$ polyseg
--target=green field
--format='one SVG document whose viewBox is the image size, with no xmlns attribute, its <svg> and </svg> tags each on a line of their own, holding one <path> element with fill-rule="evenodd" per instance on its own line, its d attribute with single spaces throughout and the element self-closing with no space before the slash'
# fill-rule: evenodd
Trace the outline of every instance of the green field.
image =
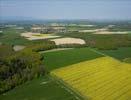
<svg viewBox="0 0 131 100">
<path fill-rule="evenodd" d="M 30 41 L 28 41 L 28 40 L 20 36 L 20 33 L 24 31 L 20 30 L 17 30 L 13 28 L 7 28 L 9 29 L 4 29 L 2 35 L 0 37 L 0 42 L 5 44 L 18 45 L 22 45 Z"/>
<path fill-rule="evenodd" d="M 43 53 L 44 59 L 44 61 L 43 62 L 46 67 L 46 68 L 48 71 L 53 70 L 57 68 L 63 67 L 66 66 L 73 64 L 78 63 L 82 61 L 89 60 L 99 57 L 103 56 L 99 54 L 94 52 L 89 48 L 78 48 L 76 49 L 64 50 L 60 51 L 50 52 Z"/>
<path fill-rule="evenodd" d="M 126 58 L 131 58 L 131 47 L 122 47 L 124 48 L 119 48 L 116 50 L 102 50 L 99 52 L 103 52 L 105 54 L 120 60 L 122 61 Z"/>
<path fill-rule="evenodd" d="M 0 95 L 0 100 L 78 100 L 74 97 L 76 96 L 71 94 L 66 90 L 64 89 L 66 88 L 60 87 L 62 86 L 58 84 L 56 80 L 53 80 L 48 77 L 49 76 L 46 76 L 42 77 L 38 78 L 40 79 L 35 79 L 22 85 L 21 85 L 10 91 L 5 93 L 6 94 Z"/>
</svg>

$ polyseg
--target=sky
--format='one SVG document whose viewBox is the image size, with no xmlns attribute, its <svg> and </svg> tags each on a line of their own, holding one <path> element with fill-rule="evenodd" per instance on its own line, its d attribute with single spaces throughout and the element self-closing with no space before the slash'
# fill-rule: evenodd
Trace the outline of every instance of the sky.
<svg viewBox="0 0 131 100">
<path fill-rule="evenodd" d="M 119 20 L 130 20 L 131 18 L 131 0 L 0 0 L 0 18 L 25 18 L 44 19 L 88 19 L 92 20 L 96 19 L 100 20 L 104 19 Z"/>
</svg>

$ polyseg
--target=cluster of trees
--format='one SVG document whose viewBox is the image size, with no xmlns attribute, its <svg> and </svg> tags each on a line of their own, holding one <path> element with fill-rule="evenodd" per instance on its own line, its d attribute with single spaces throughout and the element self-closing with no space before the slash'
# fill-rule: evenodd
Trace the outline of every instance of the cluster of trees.
<svg viewBox="0 0 131 100">
<path fill-rule="evenodd" d="M 46 41 L 39 43 L 37 40 L 35 45 L 35 43 L 33 44 L 31 44 L 27 47 L 33 50 L 32 51 L 36 52 L 48 50 L 52 49 L 57 47 L 53 41 Z M 37 44 L 37 42 L 38 42 L 38 43 Z"/>
<path fill-rule="evenodd" d="M 28 47 L 32 49 L 33 51 L 37 52 L 44 51 L 56 48 L 76 48 L 87 47 L 87 44 L 82 44 L 84 45 L 78 44 L 67 44 L 55 45 L 55 42 L 46 40 L 44 40 L 44 42 L 41 40 L 36 40 L 38 41 L 34 41 L 30 44 L 28 44 Z"/>
<path fill-rule="evenodd" d="M 51 49 L 55 47 L 55 44 L 52 42 L 44 42 L 46 43 L 36 44 L 35 43 L 29 46 L 28 46 L 24 49 L 20 51 L 14 52 L 11 45 L 0 45 L 0 78 L 0 94 L 9 90 L 17 86 L 18 85 L 30 80 L 34 78 L 36 78 L 45 74 L 46 73 L 45 69 L 42 64 L 43 56 L 38 53 L 38 51 Z"/>
<path fill-rule="evenodd" d="M 62 45 L 58 45 L 57 48 L 80 48 L 87 47 L 87 44 L 60 44 Z"/>
<path fill-rule="evenodd" d="M 0 38 L 3 34 L 3 32 L 0 32 Z"/>
</svg>

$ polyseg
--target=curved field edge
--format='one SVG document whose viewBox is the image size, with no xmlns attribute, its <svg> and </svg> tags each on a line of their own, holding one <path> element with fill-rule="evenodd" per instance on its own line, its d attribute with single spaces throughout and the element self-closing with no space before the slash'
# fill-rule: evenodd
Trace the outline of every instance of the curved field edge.
<svg viewBox="0 0 131 100">
<path fill-rule="evenodd" d="M 66 88 L 61 88 L 61 84 L 60 86 L 56 81 L 51 79 L 48 74 L 43 77 L 41 77 L 37 79 L 35 79 L 31 81 L 21 85 L 8 92 L 6 92 L 6 93 L 2 95 L 2 93 L 0 96 L 0 100 L 77 100 L 74 95 L 70 94 L 67 90 L 64 89 Z"/>
<path fill-rule="evenodd" d="M 75 91 L 79 94 L 85 99 L 88 99 L 93 98 L 93 100 L 104 100 L 107 95 L 108 100 L 113 100 L 111 99 L 116 98 L 120 100 L 126 100 L 131 97 L 131 86 L 129 85 L 131 82 L 131 75 L 129 74 L 131 70 L 131 64 L 123 63 L 113 58 L 109 57 L 102 57 L 94 60 L 88 61 L 83 62 L 69 66 L 63 68 L 57 69 L 51 72 L 51 75 L 55 76 L 58 79 L 66 84 L 67 84 L 67 86 Z M 95 73 L 91 74 L 88 76 L 88 72 L 90 71 L 84 71 L 90 69 L 91 73 L 95 71 L 97 67 L 97 71 Z M 85 70 L 82 70 L 81 67 L 82 65 L 86 63 L 90 68 L 88 68 L 87 65 L 84 66 Z M 90 66 L 95 65 L 95 62 L 97 63 L 102 62 L 94 67 L 93 68 Z M 113 78 L 114 81 L 109 84 L 104 85 L 103 84 L 110 82 Z M 84 78 L 80 79 L 81 75 L 83 75 Z M 105 87 L 103 87 L 98 89 L 98 87 L 101 87 L 103 85 Z M 92 84 L 96 84 L 92 87 L 88 87 L 90 86 L 94 85 Z M 96 81 L 93 80 L 98 79 L 96 78 L 100 79 Z M 106 81 L 102 82 L 104 81 L 102 80 L 108 80 Z M 80 87 L 82 86 L 87 86 L 85 87 Z M 114 88 L 108 88 L 110 87 L 114 87 Z M 113 91 L 117 91 L 115 92 L 113 94 Z M 86 92 L 85 89 L 85 88 L 87 88 Z M 102 91 L 105 91 L 103 94 Z M 98 84 L 98 83 L 102 83 L 102 84 Z M 97 75 L 98 73 L 98 76 L 94 76 Z M 99 78 L 97 77 L 101 77 L 102 78 Z M 113 65 L 110 64 L 113 63 Z M 93 63 L 94 61 L 94 64 L 91 63 Z M 91 83 L 94 82 L 96 83 Z M 86 93 L 83 92 L 85 91 Z M 82 64 L 81 66 L 80 65 L 81 64 Z M 114 76 L 115 74 L 115 78 Z M 117 86 L 115 87 L 113 86 Z M 86 74 L 83 74 L 84 73 Z M 91 81 L 93 82 L 90 82 Z M 86 85 L 83 85 L 84 84 Z M 107 89 L 109 90 L 106 90 Z M 97 91 L 94 91 L 95 90 Z M 91 91 L 93 92 L 90 92 Z M 104 94 L 106 95 L 103 95 Z M 113 95 L 110 95 L 111 94 Z"/>
<path fill-rule="evenodd" d="M 84 100 L 83 96 L 81 95 L 83 94 L 81 94 L 77 91 L 76 90 L 74 91 L 73 87 L 72 87 L 66 83 L 61 79 L 54 74 L 52 73 L 49 74 L 51 75 L 47 76 L 51 78 L 51 79 L 56 81 L 57 83 L 58 84 L 63 88 L 69 92 L 71 94 L 78 100 Z"/>
</svg>

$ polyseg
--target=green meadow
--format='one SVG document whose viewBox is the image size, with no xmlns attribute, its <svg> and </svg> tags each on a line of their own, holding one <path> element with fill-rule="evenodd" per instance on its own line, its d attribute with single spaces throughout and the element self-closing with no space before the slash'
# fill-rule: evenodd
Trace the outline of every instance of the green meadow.
<svg viewBox="0 0 131 100">
<path fill-rule="evenodd" d="M 96 53 L 89 48 L 75 48 L 77 49 L 64 50 L 60 51 L 50 52 L 43 53 L 44 59 L 43 63 L 44 63 L 45 66 L 48 71 L 53 70 L 57 68 L 63 67 L 66 66 L 77 63 L 87 60 L 89 60 L 99 57 L 103 56 L 101 55 L 97 53 Z"/>
<path fill-rule="evenodd" d="M 121 47 L 123 48 L 119 48 L 116 50 L 101 50 L 99 51 L 105 54 L 115 58 L 121 61 L 124 61 L 124 59 L 129 58 L 131 58 L 131 52 L 131 47 Z M 130 60 L 129 62 L 131 62 L 131 59 Z"/>
<path fill-rule="evenodd" d="M 65 86 L 61 87 L 62 86 L 57 83 L 57 81 L 53 80 L 47 76 L 42 76 L 44 77 L 41 77 L 37 79 L 35 79 L 31 81 L 17 87 L 12 90 L 1 95 L 0 96 L 0 100 L 78 100 L 75 97 L 75 95 L 69 94 L 71 93 L 67 91 L 64 87 Z"/>
</svg>

